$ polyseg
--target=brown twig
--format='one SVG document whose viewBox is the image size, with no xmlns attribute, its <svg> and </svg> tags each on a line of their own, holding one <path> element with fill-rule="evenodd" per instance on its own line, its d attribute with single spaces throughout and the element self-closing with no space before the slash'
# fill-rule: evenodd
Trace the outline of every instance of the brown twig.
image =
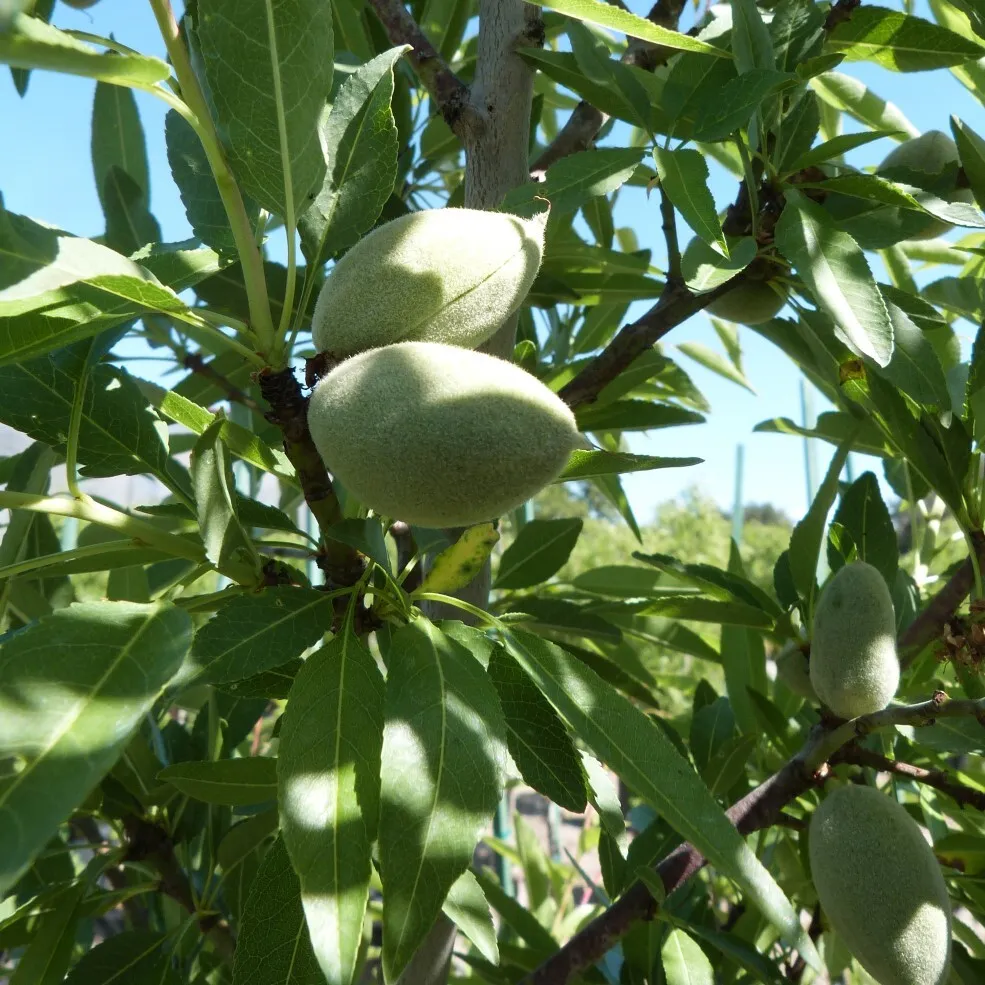
<svg viewBox="0 0 985 985">
<path fill-rule="evenodd" d="M 183 358 L 182 363 L 189 370 L 208 379 L 223 391 L 227 399 L 240 404 L 251 410 L 258 411 L 260 408 L 256 401 L 220 373 L 198 353 L 190 353 Z"/>
<path fill-rule="evenodd" d="M 437 105 L 443 117 L 453 131 L 461 138 L 465 130 L 478 124 L 480 119 L 471 104 L 468 87 L 453 73 L 404 5 L 400 0 L 368 0 L 393 45 L 409 44 L 412 48 L 406 55 L 416 73 Z"/>
<path fill-rule="evenodd" d="M 548 147 L 544 149 L 533 164 L 531 170 L 534 175 L 542 174 L 553 164 L 571 154 L 591 148 L 596 138 L 608 119 L 607 115 L 583 99 L 572 112 L 565 124 Z M 665 63 L 675 50 L 633 39 L 621 59 L 624 64 L 650 71 Z M 683 0 L 658 0 L 647 15 L 647 19 L 660 26 L 676 30 L 684 5 Z"/>
<path fill-rule="evenodd" d="M 824 24 L 824 29 L 827 34 L 832 31 L 839 25 L 850 20 L 853 13 L 861 4 L 863 0 L 837 0 L 830 9 Z"/>
<path fill-rule="evenodd" d="M 940 638 L 944 627 L 969 593 L 974 582 L 974 573 L 971 559 L 967 558 L 954 572 L 944 586 L 901 635 L 898 644 L 901 666 L 905 669 L 928 644 Z M 972 530 L 971 539 L 977 551 L 980 563 L 985 563 L 985 532 Z"/>
<path fill-rule="evenodd" d="M 873 751 L 852 744 L 841 749 L 837 755 L 833 757 L 834 761 L 859 765 L 905 777 L 935 788 L 945 793 L 961 805 L 971 806 L 981 811 L 985 811 L 985 792 L 972 789 L 957 781 L 950 778 L 944 770 L 929 770 L 896 760 L 892 760 Z"/>
<path fill-rule="evenodd" d="M 166 831 L 157 825 L 133 815 L 127 815 L 123 820 L 127 843 L 127 860 L 148 864 L 158 873 L 160 890 L 180 904 L 190 914 L 199 915 L 188 877 L 175 856 L 172 842 Z M 203 913 L 198 918 L 198 924 L 201 931 L 212 943 L 218 954 L 227 959 L 231 958 L 235 952 L 236 940 L 227 922 L 217 914 Z"/>
<path fill-rule="evenodd" d="M 740 273 L 712 291 L 698 295 L 691 294 L 681 283 L 674 284 L 669 281 L 656 305 L 635 322 L 621 329 L 602 352 L 597 356 L 575 377 L 559 391 L 559 396 L 573 409 L 594 401 L 602 390 L 639 357 L 671 330 L 717 299 L 744 282 L 744 275 Z"/>
<path fill-rule="evenodd" d="M 790 962 L 787 972 L 787 978 L 796 985 L 802 980 L 807 964 L 803 956 L 798 954 L 794 960 Z M 822 931 L 820 903 L 815 903 L 808 931 L 809 938 L 816 943 Z"/>
<path fill-rule="evenodd" d="M 802 794 L 823 782 L 827 774 L 825 766 L 843 747 L 876 729 L 901 724 L 928 726 L 940 717 L 973 716 L 985 726 L 985 700 L 950 700 L 940 691 L 931 700 L 915 705 L 894 707 L 845 723 L 815 726 L 801 750 L 787 764 L 725 812 L 742 835 L 776 824 L 783 808 Z M 636 882 L 620 899 L 584 928 L 522 981 L 520 985 L 564 985 L 579 973 L 599 960 L 638 920 L 653 919 L 659 906 L 644 883 Z M 704 866 L 706 860 L 692 844 L 683 843 L 655 867 L 668 895 L 681 886 Z"/>
<path fill-rule="evenodd" d="M 307 416 L 308 402 L 292 368 L 277 371 L 266 369 L 256 375 L 261 393 L 271 409 L 266 418 L 280 428 L 283 435 L 285 453 L 295 468 L 304 497 L 323 534 L 331 526 L 342 521 L 343 514 L 326 468 L 315 446 L 308 427 Z M 323 537 L 318 563 L 326 575 L 328 588 L 343 587 L 354 584 L 362 574 L 363 564 L 356 550 L 337 541 Z"/>
</svg>

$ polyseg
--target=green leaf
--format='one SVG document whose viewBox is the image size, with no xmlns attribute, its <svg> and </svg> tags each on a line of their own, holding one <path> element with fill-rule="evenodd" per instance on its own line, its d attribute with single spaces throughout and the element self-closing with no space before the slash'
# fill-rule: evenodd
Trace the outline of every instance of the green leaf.
<svg viewBox="0 0 985 985">
<path fill-rule="evenodd" d="M 833 319 L 842 338 L 855 352 L 871 358 L 880 366 L 888 365 L 893 353 L 893 329 L 886 306 L 863 253 L 851 236 L 839 230 L 824 210 L 798 192 L 788 191 L 786 204 L 775 231 L 775 242 L 780 252 L 796 266 L 797 271 L 811 290 L 821 308 Z"/>
<path fill-rule="evenodd" d="M 694 342 L 686 342 L 678 345 L 679 350 L 710 371 L 742 387 L 755 395 L 755 390 L 743 372 L 732 362 L 702 343 Z"/>
<path fill-rule="evenodd" d="M 534 915 L 513 897 L 504 892 L 502 888 L 488 873 L 489 869 L 480 869 L 473 872 L 490 905 L 500 916 L 505 924 L 534 951 L 537 958 L 542 959 L 558 950 L 558 945 L 548 930 L 540 924 Z"/>
<path fill-rule="evenodd" d="M 577 19 L 591 23 L 674 50 L 697 52 L 718 57 L 728 57 L 722 50 L 688 35 L 667 29 L 621 8 L 610 6 L 597 0 L 544 0 L 540 5 Z"/>
<path fill-rule="evenodd" d="M 277 793 L 277 759 L 258 756 L 214 761 L 182 762 L 165 768 L 156 775 L 158 779 L 169 783 L 185 795 L 206 803 L 233 806 L 256 804 L 276 799 Z"/>
<path fill-rule="evenodd" d="M 776 69 L 776 61 L 769 31 L 754 0 L 735 0 L 732 7 L 732 53 L 739 73 L 743 74 L 753 69 Z"/>
<path fill-rule="evenodd" d="M 409 46 L 400 46 L 383 53 L 360 67 L 343 82 L 328 117 L 321 123 L 321 135 L 329 165 L 324 181 L 314 200 L 299 220 L 302 250 L 310 265 L 318 265 L 348 249 L 375 223 L 392 191 L 396 177 L 398 140 L 391 104 L 394 88 L 393 67 Z"/>
<path fill-rule="evenodd" d="M 114 167 L 120 168 L 137 184 L 143 193 L 145 206 L 149 200 L 150 184 L 145 140 L 135 98 L 129 89 L 101 82 L 96 85 L 93 108 L 91 150 L 96 189 L 105 211 L 103 192 L 106 180 Z"/>
<path fill-rule="evenodd" d="M 496 931 L 485 895 L 472 870 L 466 870 L 453 884 L 442 907 L 444 913 L 475 946 L 485 959 L 495 964 L 499 964 L 499 951 Z"/>
<path fill-rule="evenodd" d="M 691 228 L 702 240 L 710 245 L 718 245 L 723 253 L 728 257 L 728 248 L 715 205 L 714 199 L 708 187 L 708 168 L 704 157 L 697 150 L 687 149 L 673 151 L 656 147 L 653 152 L 661 185 L 670 200 Z"/>
<path fill-rule="evenodd" d="M 159 433 L 157 419 L 133 381 L 124 370 L 103 363 L 90 370 L 82 408 L 78 453 L 83 475 L 93 477 L 150 473 L 172 488 L 176 486 L 170 470 L 170 460 Z M 86 343 L 47 357 L 0 367 L 0 422 L 64 453 L 77 383 L 85 369 Z"/>
<path fill-rule="evenodd" d="M 850 151 L 873 141 L 888 137 L 899 139 L 907 135 L 901 130 L 876 130 L 857 133 L 841 134 L 816 146 L 784 166 L 785 170 L 792 173 L 839 158 Z"/>
<path fill-rule="evenodd" d="M 130 930 L 110 936 L 85 953 L 72 969 L 65 981 L 66 985 L 152 985 L 164 985 L 171 980 L 170 955 L 165 946 L 168 942 L 168 935 L 146 930 Z"/>
<path fill-rule="evenodd" d="M 758 249 L 756 242 L 752 237 L 745 237 L 731 244 L 730 255 L 728 259 L 699 239 L 692 240 L 682 255 L 682 272 L 689 289 L 697 293 L 706 293 L 730 280 L 755 259 Z"/>
<path fill-rule="evenodd" d="M 838 495 L 838 480 L 854 442 L 854 431 L 849 433 L 840 445 L 832 458 L 825 476 L 806 515 L 797 523 L 791 535 L 789 554 L 791 571 L 795 585 L 802 599 L 806 600 L 808 612 L 812 612 L 814 596 L 816 589 L 816 575 L 827 517 Z"/>
<path fill-rule="evenodd" d="M 103 239 L 107 245 L 126 255 L 132 254 L 148 244 L 156 243 L 161 237 L 160 228 L 147 206 L 144 192 L 128 174 L 119 167 L 112 165 L 103 187 L 104 208 L 106 219 L 106 232 Z"/>
<path fill-rule="evenodd" d="M 625 430 L 643 430 L 701 423 L 705 420 L 702 415 L 671 405 L 645 400 L 632 399 L 618 401 L 602 406 L 591 404 L 579 408 L 576 414 L 579 430 L 586 431 Z"/>
<path fill-rule="evenodd" d="M 211 683 L 238 681 L 282 665 L 315 644 L 331 629 L 334 618 L 333 600 L 324 592 L 290 586 L 273 586 L 259 593 L 242 595 L 229 602 L 196 633 L 191 658 L 202 680 Z"/>
<path fill-rule="evenodd" d="M 960 119 L 952 115 L 950 122 L 952 131 L 959 153 L 961 165 L 977 202 L 980 207 L 985 206 L 985 140 Z"/>
<path fill-rule="evenodd" d="M 694 139 L 701 141 L 715 141 L 727 139 L 734 131 L 747 127 L 752 115 L 769 95 L 781 89 L 796 85 L 796 76 L 770 69 L 752 69 L 747 72 L 725 83 L 717 92 L 708 91 L 700 93 L 702 98 L 695 100 L 692 110 L 697 120 L 693 135 Z"/>
<path fill-rule="evenodd" d="M 532 520 L 521 528 L 514 541 L 501 557 L 494 586 L 499 589 L 517 589 L 530 587 L 550 579 L 567 561 L 582 531 L 583 521 L 578 518 L 549 520 Z"/>
<path fill-rule="evenodd" d="M 526 184 L 506 194 L 501 204 L 502 211 L 519 213 L 532 206 L 541 211 L 544 206 L 536 200 L 546 198 L 551 204 L 551 215 L 558 216 L 573 212 L 595 197 L 609 194 L 627 182 L 641 163 L 644 151 L 640 148 L 601 148 L 597 150 L 580 152 L 569 155 L 548 168 L 544 182 Z"/>
<path fill-rule="evenodd" d="M 490 658 L 487 672 L 497 691 L 505 719 L 508 750 L 525 782 L 555 803 L 574 813 L 583 813 L 586 804 L 585 777 L 581 760 L 565 727 L 547 701 L 532 682 L 501 647 L 496 647 Z"/>
<path fill-rule="evenodd" d="M 44 69 L 87 77 L 120 85 L 151 85 L 166 80 L 170 73 L 169 66 L 160 59 L 138 54 L 105 53 L 38 19 L 24 14 L 14 16 L 13 30 L 0 33 L 0 63 L 23 69 Z"/>
<path fill-rule="evenodd" d="M 302 906 L 300 885 L 282 840 L 278 838 L 266 853 L 254 880 L 241 918 L 233 969 L 233 985 L 324 985 L 325 980 L 314 955 Z"/>
<path fill-rule="evenodd" d="M 65 973 L 70 961 L 80 918 L 80 904 L 87 885 L 81 882 L 66 889 L 58 895 L 51 909 L 40 918 L 33 930 L 28 946 L 20 956 L 16 967 L 9 979 L 9 985 L 56 985 L 64 980 Z"/>
<path fill-rule="evenodd" d="M 726 602 L 688 596 L 672 596 L 655 599 L 646 609 L 646 613 L 672 619 L 680 619 L 762 629 L 772 629 L 774 624 L 774 619 L 760 608 L 738 602 Z"/>
<path fill-rule="evenodd" d="M 188 614 L 165 604 L 143 605 L 121 602 L 78 603 L 57 611 L 19 633 L 7 637 L 0 651 L 0 757 L 15 765 L 15 771 L 0 779 L 0 892 L 11 886 L 63 821 L 113 765 L 132 732 L 182 662 L 191 642 L 192 624 Z"/>
<path fill-rule="evenodd" d="M 470 652 L 422 617 L 397 631 L 390 645 L 381 775 L 381 809 L 379 831 L 379 855 L 385 902 L 383 921 L 383 961 L 386 980 L 395 980 L 429 931 L 452 884 L 468 866 L 477 840 L 499 802 L 505 753 L 505 726 L 494 687 Z"/>
<path fill-rule="evenodd" d="M 930 339 L 914 322 L 904 309 L 893 301 L 901 292 L 888 291 L 879 286 L 893 325 L 894 345 L 893 355 L 888 366 L 875 370 L 919 404 L 948 410 L 951 401 L 947 380 L 939 358 Z"/>
<path fill-rule="evenodd" d="M 920 132 L 893 103 L 886 101 L 855 78 L 836 72 L 828 72 L 811 80 L 810 85 L 827 104 L 837 110 L 847 113 L 859 122 L 874 130 L 890 130 L 902 132 L 909 138 L 918 137 Z"/>
<path fill-rule="evenodd" d="M 348 628 L 308 658 L 295 680 L 281 729 L 277 773 L 282 833 L 294 867 L 300 878 L 302 901 L 316 957 L 329 985 L 349 985 L 356 975 L 371 874 L 371 848 L 378 822 L 380 791 L 380 761 L 383 729 L 384 681 L 371 654 Z"/>
<path fill-rule="evenodd" d="M 888 585 L 893 585 L 896 578 L 899 551 L 897 536 L 890 513 L 882 499 L 878 480 L 872 472 L 865 472 L 845 492 L 833 520 L 850 534 L 859 559 L 876 567 L 883 575 Z M 829 540 L 827 554 L 829 567 L 835 571 L 844 564 L 844 559 Z"/>
<path fill-rule="evenodd" d="M 201 434 L 192 451 L 190 467 L 198 522 L 208 559 L 221 573 L 244 585 L 255 585 L 259 582 L 261 563 L 252 541 L 237 514 L 234 482 L 228 451 L 220 436 L 222 421 L 217 419 Z"/>
<path fill-rule="evenodd" d="M 655 470 L 655 469 L 684 467 L 699 464 L 704 460 L 697 458 L 677 458 L 639 455 L 601 450 L 577 450 L 572 452 L 566 467 L 555 482 L 575 481 L 603 475 Z"/>
<path fill-rule="evenodd" d="M 847 61 L 871 61 L 898 72 L 924 71 L 953 66 L 985 56 L 985 47 L 934 23 L 912 15 L 879 7 L 867 5 L 855 10 L 830 33 L 827 44 L 830 49 L 844 54 Z"/>
<path fill-rule="evenodd" d="M 182 316 L 188 307 L 146 268 L 114 251 L 85 238 L 73 236 L 56 228 L 42 225 L 26 217 L 7 211 L 0 212 L 0 316 L 14 316 L 69 301 L 91 303 L 113 314 L 123 311 L 133 315 L 147 310 Z M 2 352 L 4 359 L 16 357 L 16 353 Z"/>
<path fill-rule="evenodd" d="M 297 488 L 298 482 L 292 466 L 282 451 L 273 449 L 247 429 L 231 421 L 225 420 L 172 390 L 155 389 L 144 381 L 143 385 L 146 390 L 153 392 L 153 404 L 163 416 L 188 429 L 196 435 L 201 435 L 215 421 L 221 421 L 220 436 L 233 454 L 254 466 L 272 474 L 289 485 Z"/>
<path fill-rule="evenodd" d="M 820 963 L 812 942 L 803 931 L 790 903 L 729 821 L 708 790 L 658 726 L 631 703 L 605 684 L 597 675 L 556 646 L 527 632 L 512 630 L 504 636 L 507 647 L 573 731 L 607 765 L 661 814 L 662 818 L 697 848 L 721 873 L 737 882 L 751 901 L 815 967 Z"/>
<path fill-rule="evenodd" d="M 325 110 L 333 78 L 333 37 L 331 4 L 316 0 L 198 0 L 197 34 L 205 65 L 205 72 L 231 166 L 244 190 L 263 207 L 279 215 L 293 228 L 309 196 L 321 185 L 326 167 L 317 127 Z"/>
<path fill-rule="evenodd" d="M 682 930 L 675 928 L 669 932 L 661 950 L 661 956 L 667 985 L 714 985 L 715 977 L 711 963 L 697 943 Z"/>
<path fill-rule="evenodd" d="M 172 175 L 178 188 L 188 221 L 197 237 L 223 257 L 234 257 L 236 253 L 235 243 L 218 187 L 202 143 L 192 127 L 177 111 L 171 110 L 166 114 L 165 127 L 167 155 Z M 246 196 L 244 203 L 251 226 L 256 226 L 260 207 Z"/>
</svg>

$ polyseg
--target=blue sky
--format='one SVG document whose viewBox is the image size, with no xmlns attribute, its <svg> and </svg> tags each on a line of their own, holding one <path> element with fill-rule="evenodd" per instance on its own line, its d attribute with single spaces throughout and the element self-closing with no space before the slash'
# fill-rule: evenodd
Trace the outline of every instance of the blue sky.
<svg viewBox="0 0 985 985">
<path fill-rule="evenodd" d="M 741 330 L 745 368 L 757 396 L 717 377 L 680 354 L 680 360 L 713 407 L 706 424 L 630 436 L 632 451 L 671 456 L 698 455 L 706 459 L 702 466 L 627 476 L 623 481 L 640 520 L 649 520 L 656 504 L 695 485 L 728 509 L 733 499 L 736 446 L 745 445 L 744 493 L 746 502 L 770 502 L 797 517 L 806 507 L 803 442 L 793 437 L 751 433 L 755 423 L 781 415 L 800 420 L 800 377 L 788 359 L 750 330 Z M 0 187 L 6 207 L 84 235 L 101 235 L 103 222 L 90 162 L 90 122 L 94 84 L 85 79 L 34 72 L 26 99 L 19 99 L 6 70 L 0 70 Z M 918 128 L 948 130 L 948 116 L 953 112 L 980 132 L 985 131 L 985 113 L 948 71 L 899 75 L 858 63 L 841 67 L 896 103 Z M 164 57 L 164 48 L 148 3 L 137 0 L 102 0 L 88 11 L 77 11 L 59 3 L 53 20 L 57 25 L 115 37 L 129 46 Z M 137 93 L 151 164 L 151 204 L 166 240 L 183 240 L 191 233 L 166 161 L 163 124 L 166 106 L 149 95 Z M 656 198 L 648 200 L 642 189 L 624 189 L 617 211 L 617 223 L 633 225 L 642 246 L 653 248 L 657 263 L 663 255 Z M 716 335 L 703 315 L 673 330 L 665 346 L 672 356 L 678 343 L 695 340 L 720 350 Z M 734 197 L 734 180 L 721 174 L 713 176 L 712 190 L 721 209 Z M 864 150 L 855 163 L 875 163 L 887 152 L 881 141 Z M 831 450 L 815 441 L 817 465 L 822 475 Z M 855 475 L 874 465 L 860 456 L 852 456 Z M 135 363 L 132 371 L 152 376 L 157 363 Z M 641 13 L 647 4 L 632 0 L 631 7 Z M 823 398 L 815 394 L 815 411 L 823 410 Z"/>
</svg>

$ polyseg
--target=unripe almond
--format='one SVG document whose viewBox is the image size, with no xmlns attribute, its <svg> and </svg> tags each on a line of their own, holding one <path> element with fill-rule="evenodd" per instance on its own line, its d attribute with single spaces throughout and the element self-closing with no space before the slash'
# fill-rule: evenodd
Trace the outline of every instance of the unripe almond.
<svg viewBox="0 0 985 985">
<path fill-rule="evenodd" d="M 787 293 L 785 289 L 775 290 L 767 281 L 753 281 L 749 280 L 738 285 L 708 305 L 706 310 L 711 314 L 726 320 L 750 326 L 764 323 L 777 316 L 786 303 Z"/>
<path fill-rule="evenodd" d="M 412 213 L 384 224 L 362 239 L 338 261 L 323 285 L 312 319 L 314 348 L 339 358 L 400 341 L 430 341 L 475 348 L 492 336 L 522 303 L 536 276 L 542 257 L 546 216 L 527 220 L 503 213 L 457 208 L 446 208 Z"/>
<path fill-rule="evenodd" d="M 820 700 L 839 716 L 849 719 L 881 710 L 889 704 L 898 689 L 900 671 L 895 640 L 896 625 L 893 602 L 884 578 L 878 570 L 865 562 L 857 561 L 843 567 L 833 576 L 821 595 L 814 617 L 810 662 L 811 682 Z"/>
<path fill-rule="evenodd" d="M 930 130 L 920 136 L 901 143 L 883 160 L 879 170 L 902 168 L 931 175 L 940 175 L 948 165 L 959 162 L 959 152 L 953 139 L 942 131 Z M 951 224 L 935 217 L 925 216 L 923 221 L 914 232 L 907 229 L 908 239 L 923 240 L 935 238 L 953 228 Z M 954 188 L 939 195 L 944 201 L 974 203 L 974 195 L 970 188 Z M 910 219 L 911 223 L 916 227 L 916 219 Z"/>
<path fill-rule="evenodd" d="M 466 526 L 497 517 L 520 505 L 559 475 L 580 437 L 571 411 L 548 387 L 512 363 L 481 353 L 436 343 L 407 342 L 371 350 L 344 361 L 319 382 L 311 398 L 308 419 L 312 437 L 327 467 L 360 502 L 387 516 L 428 527 Z"/>
<path fill-rule="evenodd" d="M 791 691 L 804 699 L 814 702 L 818 700 L 811 681 L 808 658 L 801 646 L 796 643 L 791 642 L 776 656 L 777 678 Z"/>
<path fill-rule="evenodd" d="M 853 785 L 840 788 L 828 795 L 813 815 L 809 829 L 809 853 L 812 876 L 819 900 L 830 924 L 865 970 L 881 985 L 943 985 L 948 976 L 951 944 L 951 911 L 946 886 L 938 864 L 918 825 L 897 802 L 873 788 Z"/>
</svg>

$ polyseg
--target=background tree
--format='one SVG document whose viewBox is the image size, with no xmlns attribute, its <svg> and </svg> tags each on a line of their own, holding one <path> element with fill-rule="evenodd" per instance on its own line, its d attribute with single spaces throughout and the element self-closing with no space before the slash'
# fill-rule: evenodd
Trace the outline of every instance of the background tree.
<svg viewBox="0 0 985 985">
<path fill-rule="evenodd" d="M 901 950 L 875 889 L 919 883 L 953 902 L 950 983 L 980 982 L 985 972 L 982 767 L 983 343 L 962 353 L 955 326 L 982 324 L 985 142 L 957 117 L 922 138 L 898 109 L 843 70 L 862 60 L 899 72 L 951 72 L 979 100 L 985 90 L 985 21 L 976 0 L 897 10 L 845 0 L 742 0 L 696 12 L 663 0 L 644 16 L 593 0 L 552 0 L 549 10 L 517 0 L 195 0 L 177 17 L 168 0 L 150 0 L 168 60 L 90 33 L 60 29 L 54 0 L 0 0 L 0 55 L 25 99 L 37 69 L 96 79 L 92 161 L 107 227 L 93 240 L 0 210 L 0 421 L 31 443 L 0 463 L 0 508 L 9 511 L 0 553 L 0 951 L 11 985 L 59 982 L 436 982 L 453 975 L 496 983 L 867 981 L 858 959 Z M 310 345 L 311 311 L 330 266 L 379 224 L 422 208 L 458 206 L 542 217 L 549 203 L 544 262 L 522 308 L 484 345 L 556 390 L 590 440 L 530 509 L 464 530 L 429 530 L 369 511 L 330 477 L 307 428 L 308 386 L 329 368 Z M 660 340 L 708 307 L 725 355 L 691 350 L 719 373 L 742 384 L 741 337 L 751 329 L 781 349 L 833 405 L 807 433 L 837 449 L 808 512 L 791 527 L 764 513 L 739 549 L 721 512 L 696 498 L 639 527 L 619 480 L 627 472 L 685 467 L 699 460 L 628 454 L 625 433 L 698 423 L 709 405 Z M 858 561 L 891 603 L 902 677 L 894 703 L 844 723 L 812 698 L 803 670 L 825 581 Z M 550 858 L 527 823 L 484 848 L 524 871 L 522 903 L 476 852 L 507 786 L 522 782 L 587 824 L 569 854 Z M 868 872 L 868 892 L 820 905 L 817 891 L 856 874 L 833 855 L 853 840 L 823 818 L 812 847 L 806 825 L 831 790 L 853 799 L 845 780 L 869 786 L 890 833 L 863 843 L 868 861 L 890 858 L 902 871 Z M 150 209 L 147 156 L 134 90 L 167 103 L 167 155 L 195 239 L 166 244 Z M 646 187 L 666 245 L 656 262 L 614 218 L 613 203 L 626 186 Z M 905 554 L 874 473 L 838 484 L 851 450 L 881 458 L 906 524 Z M 137 338 L 182 371 L 170 388 L 142 378 L 122 347 Z M 131 505 L 99 495 L 96 480 L 133 474 L 155 479 L 156 501 Z M 723 170 L 735 179 L 731 205 L 713 197 L 709 176 Z M 783 418 L 760 428 L 798 435 L 806 430 Z M 50 494 L 53 469 L 64 467 L 67 494 Z M 779 658 L 805 658 L 798 679 Z M 880 164 L 876 141 L 900 144 Z"/>
</svg>

